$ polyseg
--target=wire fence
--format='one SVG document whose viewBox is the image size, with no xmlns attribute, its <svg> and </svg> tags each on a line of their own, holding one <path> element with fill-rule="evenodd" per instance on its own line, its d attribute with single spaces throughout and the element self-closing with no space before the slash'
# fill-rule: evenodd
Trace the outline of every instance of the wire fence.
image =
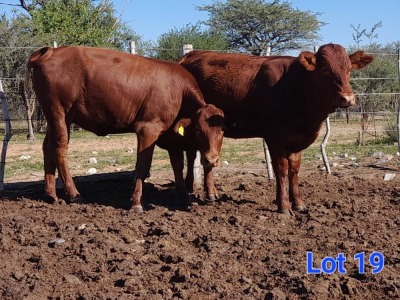
<svg viewBox="0 0 400 300">
<path fill-rule="evenodd" d="M 397 70 L 389 74 L 382 74 L 374 78 L 367 73 L 362 76 L 350 78 L 357 98 L 357 105 L 348 109 L 339 109 L 329 117 L 332 129 L 328 144 L 328 156 L 341 155 L 365 155 L 378 149 L 383 149 L 389 153 L 396 153 L 398 149 L 398 122 L 400 95 L 399 80 L 400 59 L 398 53 L 372 53 L 377 57 L 384 59 L 385 63 L 397 66 Z M 25 63 L 30 54 L 41 47 L 0 47 L 0 56 L 5 67 L 0 71 L 0 81 L 3 85 L 4 93 L 7 97 L 8 111 L 8 117 L 4 113 L 4 108 L 0 114 L 0 133 L 4 140 L 8 121 L 12 126 L 14 135 L 27 135 L 27 107 L 26 100 L 22 95 L 24 87 Z M 46 122 L 37 102 L 31 119 L 39 140 L 43 137 L 46 127 Z M 322 140 L 326 126 L 324 124 L 319 139 L 302 155 L 306 159 L 320 158 L 319 145 Z M 181 49 L 156 48 L 151 48 L 131 50 L 131 52 L 139 52 L 176 51 Z M 365 91 L 367 85 L 373 85 L 372 91 Z M 18 66 L 17 62 L 22 56 L 24 63 Z M 229 53 L 238 51 L 225 51 Z M 260 144 L 260 152 L 263 149 Z"/>
</svg>

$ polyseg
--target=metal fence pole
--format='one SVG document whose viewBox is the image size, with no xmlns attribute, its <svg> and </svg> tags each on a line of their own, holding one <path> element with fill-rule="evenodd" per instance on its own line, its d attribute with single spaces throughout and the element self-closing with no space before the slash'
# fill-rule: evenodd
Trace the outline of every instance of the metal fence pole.
<svg viewBox="0 0 400 300">
<path fill-rule="evenodd" d="M 2 151 L 1 153 L 0 174 L 0 190 L 4 190 L 4 177 L 5 173 L 6 155 L 7 151 L 8 143 L 11 138 L 12 134 L 12 128 L 9 115 L 7 103 L 7 99 L 4 93 L 4 92 L 1 79 L 0 80 L 0 99 L 2 106 L 3 113 L 5 122 L 5 135 L 3 141 Z"/>
<path fill-rule="evenodd" d="M 326 131 L 322 141 L 320 145 L 320 148 L 326 172 L 329 174 L 331 174 L 330 166 L 329 163 L 328 158 L 326 154 L 326 145 L 328 141 L 330 134 L 330 121 L 329 114 L 325 121 L 326 129 Z M 315 54 L 317 52 L 319 47 L 318 46 L 314 46 L 314 50 Z"/>
<path fill-rule="evenodd" d="M 399 153 L 400 151 L 400 99 L 399 97 L 398 103 L 397 120 L 397 130 L 398 148 Z M 398 50 L 398 80 L 400 84 L 400 47 Z"/>
<path fill-rule="evenodd" d="M 266 163 L 267 171 L 269 180 L 270 179 L 274 179 L 274 173 L 272 164 L 272 160 L 270 154 L 267 143 L 266 142 L 264 138 L 263 140 L 263 144 L 264 152 Z M 271 52 L 271 47 L 267 47 L 267 49 L 265 55 L 266 56 L 270 56 Z"/>
<path fill-rule="evenodd" d="M 330 134 L 330 122 L 329 115 L 325 121 L 326 125 L 326 132 L 322 142 L 320 145 L 320 149 L 321 151 L 324 164 L 326 172 L 329 174 L 331 174 L 331 172 L 329 162 L 326 153 L 326 145 L 328 141 Z"/>
</svg>

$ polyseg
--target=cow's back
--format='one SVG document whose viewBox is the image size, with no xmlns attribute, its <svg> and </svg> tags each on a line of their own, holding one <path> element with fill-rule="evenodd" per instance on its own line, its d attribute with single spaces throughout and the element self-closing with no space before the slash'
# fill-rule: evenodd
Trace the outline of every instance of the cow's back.
<svg viewBox="0 0 400 300">
<path fill-rule="evenodd" d="M 226 136 L 233 137 L 251 137 L 262 136 L 266 125 L 275 126 L 277 121 L 276 115 L 288 107 L 281 95 L 287 92 L 287 86 L 291 80 L 285 76 L 294 59 L 293 57 L 260 57 L 242 54 L 234 54 L 205 51 L 192 51 L 180 59 L 179 63 L 194 75 L 207 103 L 212 103 L 224 111 L 227 122 Z"/>
<path fill-rule="evenodd" d="M 135 132 L 140 122 L 155 122 L 163 125 L 166 129 L 171 126 L 181 108 L 184 95 L 194 94 L 194 101 L 202 101 L 201 95 L 191 74 L 175 63 L 146 58 L 114 50 L 86 47 L 62 47 L 58 48 L 44 48 L 34 53 L 27 65 L 32 68 L 32 82 L 40 103 L 46 115 L 53 115 L 55 110 L 63 110 L 71 122 L 75 123 L 85 129 L 100 135 L 112 133 Z"/>
<path fill-rule="evenodd" d="M 224 110 L 228 110 L 233 106 L 239 105 L 247 96 L 253 85 L 254 80 L 265 60 L 264 58 L 247 55 L 228 54 L 216 53 L 208 51 L 192 51 L 181 59 L 179 63 L 192 73 L 196 79 L 207 103 L 212 103 Z"/>
</svg>

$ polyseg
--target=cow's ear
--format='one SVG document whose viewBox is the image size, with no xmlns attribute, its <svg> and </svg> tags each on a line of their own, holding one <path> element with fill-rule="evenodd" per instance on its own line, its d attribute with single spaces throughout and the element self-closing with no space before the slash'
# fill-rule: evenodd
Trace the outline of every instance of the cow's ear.
<svg viewBox="0 0 400 300">
<path fill-rule="evenodd" d="M 365 67 L 374 60 L 374 56 L 365 54 L 364 51 L 358 51 L 350 55 L 349 56 L 349 57 L 351 61 L 352 69 L 355 70 L 361 69 Z"/>
<path fill-rule="evenodd" d="M 306 70 L 311 71 L 315 70 L 316 66 L 316 58 L 314 53 L 308 51 L 304 51 L 300 53 L 299 60 L 302 65 L 303 65 Z"/>
<path fill-rule="evenodd" d="M 186 135 L 185 134 L 185 128 L 186 128 L 191 125 L 191 121 L 192 122 L 190 118 L 182 118 L 175 124 L 174 128 L 174 132 L 182 136 Z"/>
</svg>

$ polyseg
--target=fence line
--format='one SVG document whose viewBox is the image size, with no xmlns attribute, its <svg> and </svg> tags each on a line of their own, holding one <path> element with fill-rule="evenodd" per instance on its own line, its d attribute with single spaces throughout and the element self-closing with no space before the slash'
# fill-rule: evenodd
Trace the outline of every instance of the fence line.
<svg viewBox="0 0 400 300">
<path fill-rule="evenodd" d="M 378 133 L 397 132 L 398 140 L 400 137 L 400 127 L 399 123 L 400 117 L 400 110 L 399 99 L 395 99 L 397 102 L 398 112 L 390 111 L 350 111 L 352 110 L 344 111 L 338 111 L 330 116 L 340 113 L 357 116 L 365 114 L 379 115 L 388 116 L 397 115 L 398 119 L 398 125 L 397 130 L 393 129 L 376 130 L 375 127 L 361 130 L 344 128 L 340 132 L 349 133 L 356 133 L 362 131 L 366 134 L 373 134 L 376 138 Z M 368 53 L 376 55 L 391 56 L 399 57 L 399 72 L 398 70 L 399 77 L 387 77 L 373 78 L 369 77 L 361 78 L 351 78 L 352 81 L 385 80 L 400 80 L 400 53 L 368 52 Z M 135 54 L 138 50 L 167 51 L 182 51 L 182 49 L 178 49 L 155 47 L 145 47 L 137 48 L 135 43 L 133 41 L 130 45 L 130 53 Z M 377 96 L 395 96 L 400 95 L 400 93 L 396 92 L 387 93 L 385 92 L 374 92 L 372 93 L 355 93 L 356 96 L 372 97 Z M 5 117 L 0 121 L 4 121 L 6 125 L 12 121 L 21 121 L 26 122 L 26 119 L 24 119 Z M 41 46 L 36 47 L 32 46 L 33 47 L 0 47 L 0 51 L 3 49 L 13 49 L 17 50 L 22 49 L 37 49 Z M 0 80 L 9 81 L 16 81 L 25 80 L 21 77 L 19 78 L 8 76 L 1 78 L 0 76 Z M 232 52 L 239 52 L 237 51 L 227 50 L 223 51 L 219 50 L 209 50 L 209 51 Z M 186 46 L 186 51 L 193 50 L 193 47 Z M 328 128 L 332 120 L 328 119 L 326 125 Z M 375 146 L 363 145 L 363 148 L 372 148 Z M 267 148 L 266 149 L 266 156 L 267 164 L 268 166 Z M 353 148 L 347 148 L 341 147 L 341 149 L 355 149 Z M 382 147 L 392 147 L 394 146 L 388 145 Z M 327 139 L 322 142 L 327 144 Z M 270 51 L 267 51 L 266 55 L 269 55 Z M 197 172 L 201 169 L 198 166 Z M 399 147 L 400 152 L 400 143 L 398 143 Z M 339 118 L 335 115 L 335 119 Z M 375 133 L 369 133 L 373 131 Z"/>
<path fill-rule="evenodd" d="M 400 79 L 395 77 L 393 78 L 372 78 L 365 77 L 361 78 L 351 78 L 350 81 L 369 80 L 398 80 Z M 2 80 L 14 80 L 12 81 L 24 80 L 24 78 L 20 77 L 22 78 L 3 76 L 5 77 L 1 77 Z M 380 94 L 395 94 L 393 95 L 400 94 L 400 93 L 392 92 L 394 93 L 371 93 L 365 94 L 355 93 L 355 95 L 366 95 L 371 94 L 369 95 Z"/>
<path fill-rule="evenodd" d="M 400 78 L 394 77 L 390 78 L 351 78 L 350 81 L 366 80 L 397 80 Z"/>
</svg>

